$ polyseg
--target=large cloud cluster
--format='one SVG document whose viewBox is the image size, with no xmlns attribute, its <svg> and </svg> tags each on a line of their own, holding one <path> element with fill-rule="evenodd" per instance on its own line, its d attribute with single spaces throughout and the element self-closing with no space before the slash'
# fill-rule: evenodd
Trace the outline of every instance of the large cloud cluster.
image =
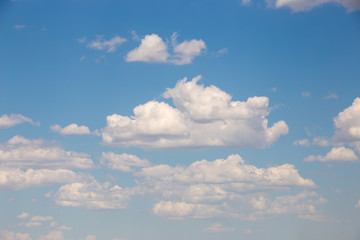
<svg viewBox="0 0 360 240">
<path fill-rule="evenodd" d="M 206 87 L 197 83 L 201 77 L 199 76 L 189 81 L 185 78 L 177 83 L 175 87 L 167 89 L 163 96 L 168 99 L 172 98 L 175 108 L 164 102 L 150 101 L 134 108 L 134 116 L 130 117 L 114 114 L 107 117 L 107 125 L 102 132 L 103 144 L 121 147 L 135 146 L 150 149 L 175 148 L 233 147 L 252 147 L 259 148 L 268 146 L 277 140 L 279 136 L 288 133 L 288 127 L 284 121 L 278 121 L 268 128 L 268 121 L 265 117 L 270 113 L 268 97 L 252 97 L 244 101 L 233 101 L 230 95 L 214 86 Z"/>
</svg>

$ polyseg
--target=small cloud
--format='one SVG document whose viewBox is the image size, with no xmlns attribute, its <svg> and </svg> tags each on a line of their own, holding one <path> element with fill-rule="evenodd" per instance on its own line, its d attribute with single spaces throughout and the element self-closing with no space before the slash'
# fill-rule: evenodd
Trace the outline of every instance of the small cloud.
<svg viewBox="0 0 360 240">
<path fill-rule="evenodd" d="M 26 27 L 26 25 L 13 25 L 13 28 L 16 29 L 22 29 Z"/>
<path fill-rule="evenodd" d="M 81 38 L 79 38 L 76 40 L 80 43 L 83 43 L 87 41 L 87 37 L 85 36 Z"/>
<path fill-rule="evenodd" d="M 243 0 L 241 1 L 242 5 L 249 5 L 251 2 L 251 0 Z"/>
<path fill-rule="evenodd" d="M 0 128 L 6 128 L 13 127 L 13 126 L 27 122 L 34 125 L 38 126 L 41 125 L 37 122 L 35 122 L 31 119 L 20 114 L 11 114 L 9 115 L 5 114 L 1 116 L 0 117 Z"/>
<path fill-rule="evenodd" d="M 86 240 L 96 240 L 96 236 L 92 235 L 88 235 L 86 238 Z"/>
<path fill-rule="evenodd" d="M 97 50 L 105 50 L 110 53 L 115 52 L 120 45 L 121 45 L 128 40 L 119 36 L 116 36 L 112 38 L 109 40 L 104 40 L 102 35 L 98 35 L 96 40 L 90 42 L 87 46 L 89 48 Z"/>
<path fill-rule="evenodd" d="M 46 221 L 52 221 L 53 219 L 53 217 L 51 216 L 33 216 L 31 219 L 31 221 L 35 221 L 39 222 Z"/>
<path fill-rule="evenodd" d="M 338 194 L 341 194 L 343 192 L 338 188 L 333 188 L 331 189 L 334 193 Z"/>
<path fill-rule="evenodd" d="M 276 92 L 278 90 L 276 89 L 278 88 L 275 87 L 271 88 L 271 90 L 272 92 Z"/>
<path fill-rule="evenodd" d="M 254 232 L 250 229 L 245 229 L 244 232 L 244 234 L 249 235 L 250 235 Z"/>
<path fill-rule="evenodd" d="M 83 56 L 80 58 L 80 62 L 84 61 L 86 58 L 87 57 Z"/>
<path fill-rule="evenodd" d="M 78 126 L 77 124 L 73 123 L 63 128 L 59 125 L 57 124 L 50 127 L 50 129 L 54 132 L 58 133 L 62 135 L 86 135 L 91 134 L 91 133 L 88 127 L 83 125 L 84 126 Z"/>
<path fill-rule="evenodd" d="M 141 41 L 140 37 L 138 36 L 135 30 L 133 30 L 131 31 L 132 39 L 133 40 L 139 42 Z"/>
<path fill-rule="evenodd" d="M 230 232 L 235 230 L 234 228 L 228 227 L 223 226 L 221 223 L 214 223 L 214 224 L 204 229 L 203 232 Z"/>
<path fill-rule="evenodd" d="M 337 147 L 335 147 L 331 149 L 331 151 L 324 156 L 319 155 L 315 156 L 313 155 L 309 156 L 304 159 L 305 162 L 311 162 L 315 161 L 326 162 L 346 162 L 357 161 L 358 159 L 353 150 L 343 147 L 344 146 L 336 148 Z"/>
<path fill-rule="evenodd" d="M 310 98 L 311 96 L 311 95 L 309 91 L 305 91 L 301 93 L 301 96 L 305 98 Z"/>
<path fill-rule="evenodd" d="M 219 50 L 215 53 L 216 58 L 217 57 L 219 57 L 223 55 L 228 53 L 228 49 L 227 48 L 223 48 Z"/>
<path fill-rule="evenodd" d="M 27 223 L 25 223 L 25 227 L 38 227 L 42 226 L 42 223 L 40 222 L 35 222 L 31 221 Z"/>
<path fill-rule="evenodd" d="M 328 95 L 324 97 L 325 100 L 336 99 L 338 99 L 338 95 L 334 93 L 329 93 Z"/>
<path fill-rule="evenodd" d="M 44 27 L 39 30 L 43 31 L 47 31 L 48 29 Z"/>
<path fill-rule="evenodd" d="M 30 216 L 28 213 L 24 212 L 22 213 L 17 216 L 18 219 L 22 219 L 27 218 Z"/>
<path fill-rule="evenodd" d="M 293 145 L 296 146 L 309 146 L 310 144 L 309 140 L 307 139 L 299 139 L 301 140 L 297 140 L 293 142 Z"/>
<path fill-rule="evenodd" d="M 360 200 L 357 200 L 359 201 L 355 204 L 355 208 L 360 208 Z"/>
</svg>

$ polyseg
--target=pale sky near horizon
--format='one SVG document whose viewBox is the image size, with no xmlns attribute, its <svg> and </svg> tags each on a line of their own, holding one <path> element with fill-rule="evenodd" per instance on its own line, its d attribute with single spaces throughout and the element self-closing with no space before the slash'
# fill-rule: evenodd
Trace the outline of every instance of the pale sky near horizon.
<svg viewBox="0 0 360 240">
<path fill-rule="evenodd" d="M 51 0 L 2 0 L 0 4 L 0 240 L 185 240 L 237 239 L 246 240 L 339 240 L 360 240 L 360 0 L 190 0 L 179 1 Z"/>
</svg>

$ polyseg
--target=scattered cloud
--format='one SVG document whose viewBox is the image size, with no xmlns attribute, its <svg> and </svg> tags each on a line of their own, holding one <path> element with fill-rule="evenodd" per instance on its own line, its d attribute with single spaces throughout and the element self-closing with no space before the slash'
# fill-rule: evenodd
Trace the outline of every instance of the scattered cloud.
<svg viewBox="0 0 360 240">
<path fill-rule="evenodd" d="M 145 159 L 141 159 L 134 155 L 123 153 L 125 154 L 116 154 L 112 152 L 110 152 L 104 153 L 103 151 L 102 156 L 100 162 L 102 165 L 115 170 L 119 170 L 125 172 L 130 172 L 134 170 L 132 167 L 147 167 L 151 165 L 149 161 Z"/>
<path fill-rule="evenodd" d="M 32 124 L 35 125 L 39 125 L 39 123 L 35 122 L 29 118 L 22 116 L 24 115 L 18 114 L 11 114 L 9 115 L 5 114 L 0 117 L 0 128 L 6 128 L 13 127 L 13 126 L 27 122 Z"/>
<path fill-rule="evenodd" d="M 30 215 L 28 213 L 24 212 L 20 214 L 16 217 L 19 219 L 22 219 L 30 217 Z"/>
<path fill-rule="evenodd" d="M 249 235 L 250 235 L 254 232 L 250 229 L 245 229 L 244 232 L 244 234 Z"/>
<path fill-rule="evenodd" d="M 51 185 L 69 183 L 79 181 L 83 179 L 84 177 L 75 173 L 72 171 L 64 169 L 48 170 L 50 169 L 40 169 L 36 170 L 32 169 L 27 169 L 26 171 L 16 168 L 12 168 L 0 167 L 0 190 L 6 189 L 13 190 L 17 190 L 25 188 L 47 186 Z"/>
<path fill-rule="evenodd" d="M 123 189 L 117 185 L 111 186 L 111 184 L 107 182 L 102 184 L 93 179 L 90 181 L 77 182 L 61 186 L 57 193 L 50 197 L 55 199 L 56 204 L 62 206 L 81 207 L 89 209 L 121 209 L 126 208 L 131 195 L 134 194 L 128 189 Z"/>
<path fill-rule="evenodd" d="M 336 99 L 338 99 L 338 95 L 335 93 L 330 93 L 324 97 L 325 100 Z"/>
<path fill-rule="evenodd" d="M 94 235 L 88 235 L 86 238 L 86 240 L 96 240 L 96 236 Z"/>
<path fill-rule="evenodd" d="M 222 223 L 214 223 L 214 224 L 208 227 L 203 230 L 205 232 L 231 232 L 235 230 L 233 227 L 226 227 L 221 224 Z"/>
<path fill-rule="evenodd" d="M 0 229 L 0 239 L 5 240 L 31 240 L 31 238 L 29 234 L 27 233 L 22 233 L 7 231 L 9 230 Z"/>
<path fill-rule="evenodd" d="M 93 168 L 94 166 L 93 162 L 88 154 L 71 151 L 66 151 L 54 142 L 46 142 L 41 139 L 27 139 L 21 136 L 15 136 L 3 144 L 0 144 L 0 164 L 7 167 L 32 168 L 77 168 L 86 169 Z"/>
<path fill-rule="evenodd" d="M 163 41 L 163 39 L 156 34 L 146 35 L 141 41 L 140 46 L 129 52 L 126 57 L 126 62 L 131 62 L 138 61 L 152 63 L 172 63 L 178 65 L 182 65 L 191 63 L 194 58 L 202 53 L 206 48 L 205 42 L 202 40 L 196 40 L 184 41 L 178 44 L 176 38 L 177 40 L 177 33 L 174 33 L 171 38 L 172 39 L 171 44 L 173 48 L 173 52 L 171 55 L 168 50 L 168 44 Z"/>
<path fill-rule="evenodd" d="M 311 96 L 311 95 L 309 91 L 305 91 L 301 93 L 301 96 L 305 98 L 310 98 Z"/>
<path fill-rule="evenodd" d="M 96 40 L 94 40 L 87 44 L 87 47 L 92 49 L 99 50 L 104 50 L 110 53 L 115 52 L 120 45 L 121 45 L 128 40 L 119 36 L 116 36 L 108 40 L 104 40 L 102 35 L 98 35 Z M 85 42 L 86 40 L 81 39 L 80 41 L 78 40 L 80 43 L 82 41 Z"/>
<path fill-rule="evenodd" d="M 84 61 L 86 58 L 87 57 L 83 56 L 80 58 L 80 62 Z"/>
<path fill-rule="evenodd" d="M 26 27 L 26 25 L 13 25 L 13 28 L 16 29 L 22 29 Z"/>
<path fill-rule="evenodd" d="M 121 147 L 135 146 L 149 149 L 174 148 L 234 147 L 255 147 L 260 148 L 268 146 L 274 142 L 282 135 L 288 133 L 288 125 L 283 121 L 276 122 L 269 128 L 266 117 L 270 111 L 268 105 L 269 99 L 265 97 L 251 97 L 244 101 L 232 101 L 232 97 L 227 93 L 214 86 L 205 87 L 197 83 L 201 78 L 201 75 L 189 81 L 185 78 L 177 83 L 174 88 L 168 88 L 163 95 L 165 99 L 172 99 L 175 108 L 164 102 L 150 101 L 134 108 L 134 116 L 130 117 L 114 114 L 107 117 L 107 125 L 102 131 L 103 144 Z"/>
<path fill-rule="evenodd" d="M 301 140 L 297 140 L 293 142 L 293 145 L 298 146 L 310 146 L 310 142 L 309 139 L 299 139 Z"/>
<path fill-rule="evenodd" d="M 87 126 L 81 125 L 83 126 L 78 126 L 77 124 L 73 123 L 63 128 L 59 125 L 57 124 L 50 127 L 50 129 L 54 132 L 58 133 L 62 135 L 86 135 L 91 134 L 91 132 Z"/>
<path fill-rule="evenodd" d="M 38 239 L 41 240 L 64 240 L 64 236 L 62 232 L 63 231 L 57 230 L 52 230 L 54 231 L 50 231 L 50 233 L 45 236 L 42 236 Z"/>
<path fill-rule="evenodd" d="M 37 222 L 31 221 L 29 222 L 24 224 L 25 227 L 38 227 L 42 226 L 42 223 L 41 222 Z"/>
<path fill-rule="evenodd" d="M 52 221 L 53 219 L 53 217 L 51 216 L 33 216 L 31 219 L 31 221 L 36 221 L 40 222 L 47 221 Z"/>
<path fill-rule="evenodd" d="M 346 8 L 348 12 L 350 12 L 355 11 L 360 9 L 360 2 L 357 0 L 276 0 L 272 2 L 274 3 L 275 8 L 288 7 L 294 12 L 308 11 L 314 8 L 327 3 L 332 3 L 339 4 Z"/>
<path fill-rule="evenodd" d="M 355 204 L 355 208 L 360 208 L 360 200 Z"/>
<path fill-rule="evenodd" d="M 226 48 L 223 48 L 219 50 L 215 53 L 216 58 L 217 57 L 219 57 L 228 53 L 228 49 Z"/>
<path fill-rule="evenodd" d="M 139 42 L 141 41 L 141 39 L 137 34 L 135 30 L 133 30 L 131 31 L 132 39 L 133 40 Z"/>
<path fill-rule="evenodd" d="M 350 149 L 343 147 L 335 147 L 331 149 L 331 151 L 324 156 L 318 155 L 316 156 L 312 155 L 305 158 L 304 161 L 309 162 L 317 161 L 324 162 L 347 162 L 356 161 L 359 159 L 358 158 L 354 152 Z"/>
</svg>

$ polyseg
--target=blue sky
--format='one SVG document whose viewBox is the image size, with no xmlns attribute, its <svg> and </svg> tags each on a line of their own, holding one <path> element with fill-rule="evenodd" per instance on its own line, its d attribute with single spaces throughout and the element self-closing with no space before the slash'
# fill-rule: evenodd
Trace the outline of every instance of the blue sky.
<svg viewBox="0 0 360 240">
<path fill-rule="evenodd" d="M 360 2 L 356 0 L 288 0 L 250 1 L 227 0 L 157 1 L 3 0 L 0 6 L 0 239 L 76 240 L 211 239 L 279 240 L 292 239 L 336 239 L 359 240 L 360 204 L 360 90 Z"/>
</svg>

